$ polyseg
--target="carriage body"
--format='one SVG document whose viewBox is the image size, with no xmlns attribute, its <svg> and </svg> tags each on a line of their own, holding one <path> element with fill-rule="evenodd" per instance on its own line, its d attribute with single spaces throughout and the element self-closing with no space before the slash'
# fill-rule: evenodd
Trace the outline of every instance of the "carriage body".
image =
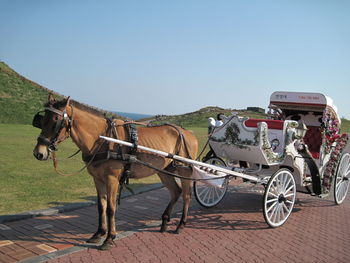
<svg viewBox="0 0 350 263">
<path fill-rule="evenodd" d="M 220 166 L 224 166 L 228 169 L 255 176 L 254 183 L 259 183 L 265 186 L 264 203 L 264 215 L 269 225 L 275 227 L 284 223 L 292 209 L 296 191 L 305 192 L 323 197 L 330 193 L 333 185 L 336 204 L 343 203 L 349 187 L 350 159 L 350 146 L 348 142 L 348 134 L 340 134 L 340 127 L 341 121 L 332 99 L 320 93 L 288 92 L 275 92 L 270 96 L 269 115 L 266 119 L 255 119 L 237 116 L 236 114 L 223 118 L 217 126 L 210 125 L 209 143 L 211 150 L 211 155 L 207 155 L 203 161 Z M 204 196 L 215 196 L 215 194 L 201 194 L 199 184 L 195 185 L 195 196 L 202 205 L 208 207 L 218 204 L 218 200 L 207 203 L 202 200 Z M 226 191 L 227 181 L 221 188 L 216 198 L 221 200 Z M 285 187 L 289 191 L 274 193 L 279 184 L 288 183 Z M 279 221 L 271 211 L 278 210 L 278 215 L 283 218 Z M 202 184 L 203 190 L 212 188 L 213 186 Z M 284 197 L 292 196 L 293 200 Z M 211 119 L 209 123 L 216 123 Z M 285 218 L 279 214 L 286 214 Z M 275 207 L 268 206 L 272 203 Z M 281 206 L 280 210 L 275 208 Z"/>
</svg>

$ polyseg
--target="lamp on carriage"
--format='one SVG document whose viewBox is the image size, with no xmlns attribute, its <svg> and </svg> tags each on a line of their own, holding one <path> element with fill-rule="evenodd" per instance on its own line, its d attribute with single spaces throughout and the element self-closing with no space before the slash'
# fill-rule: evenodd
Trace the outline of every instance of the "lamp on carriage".
<svg viewBox="0 0 350 263">
<path fill-rule="evenodd" d="M 296 131 L 294 135 L 294 139 L 302 139 L 305 135 L 308 129 L 307 128 L 307 127 L 304 122 L 299 122 L 298 127 L 296 127 Z"/>
</svg>

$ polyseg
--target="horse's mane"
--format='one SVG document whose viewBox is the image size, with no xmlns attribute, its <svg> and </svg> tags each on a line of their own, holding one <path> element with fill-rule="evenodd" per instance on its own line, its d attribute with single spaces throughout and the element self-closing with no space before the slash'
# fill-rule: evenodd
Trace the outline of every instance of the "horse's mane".
<svg viewBox="0 0 350 263">
<path fill-rule="evenodd" d="M 105 117 L 107 113 L 108 114 L 112 114 L 110 112 L 87 105 L 74 100 L 70 100 L 70 104 L 79 109 L 95 115 L 99 117 Z M 49 102 L 44 105 L 46 107 L 53 107 L 57 109 L 64 107 L 67 103 L 67 98 L 64 99 L 55 101 L 54 104 L 50 104 Z"/>
</svg>

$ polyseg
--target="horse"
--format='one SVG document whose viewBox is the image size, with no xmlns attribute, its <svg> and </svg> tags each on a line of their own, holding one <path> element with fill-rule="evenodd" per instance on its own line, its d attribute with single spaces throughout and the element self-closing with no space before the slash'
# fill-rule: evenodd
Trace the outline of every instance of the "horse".
<svg viewBox="0 0 350 263">
<path fill-rule="evenodd" d="M 174 233 L 180 233 L 186 225 L 191 194 L 191 181 L 185 179 L 191 177 L 192 168 L 175 162 L 173 159 L 159 156 L 107 142 L 98 136 L 112 136 L 122 140 L 130 140 L 130 134 L 125 121 L 118 119 L 108 119 L 101 113 L 69 98 L 57 100 L 49 93 L 48 102 L 44 105 L 45 109 L 34 116 L 33 126 L 41 129 L 41 133 L 37 139 L 37 143 L 33 151 L 35 158 L 42 161 L 50 159 L 60 143 L 70 137 L 80 150 L 88 171 L 93 178 L 97 193 L 98 225 L 97 231 L 85 242 L 97 244 L 103 241 L 100 250 L 106 250 L 111 247 L 116 236 L 116 223 L 117 199 L 122 178 L 126 175 L 130 178 L 142 178 L 157 173 L 161 181 L 167 188 L 170 194 L 170 200 L 161 217 L 162 222 L 159 232 L 165 232 L 174 206 L 182 193 L 183 201 L 182 215 Z M 198 142 L 193 133 L 175 125 L 164 124 L 156 126 L 135 126 L 133 133 L 138 139 L 137 143 L 147 147 L 193 159 L 197 156 Z M 145 166 L 135 162 L 131 162 L 126 158 L 119 157 L 128 156 L 129 152 L 139 160 L 152 166 Z M 176 182 L 174 177 L 168 175 L 167 171 L 181 176 L 181 186 Z M 101 156 L 113 155 L 119 158 L 101 158 Z M 160 168 L 155 170 L 151 167 Z"/>
</svg>

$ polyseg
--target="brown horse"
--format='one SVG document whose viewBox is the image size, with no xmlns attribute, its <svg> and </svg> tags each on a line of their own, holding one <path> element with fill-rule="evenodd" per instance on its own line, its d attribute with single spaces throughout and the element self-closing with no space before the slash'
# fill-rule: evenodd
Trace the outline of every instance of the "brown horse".
<svg viewBox="0 0 350 263">
<path fill-rule="evenodd" d="M 121 140 L 128 140 L 129 136 L 124 121 L 115 119 L 111 123 L 101 114 L 94 111 L 77 102 L 66 99 L 57 102 L 50 94 L 48 101 L 45 105 L 44 115 L 37 114 L 33 120 L 33 125 L 41 129 L 37 144 L 34 149 L 33 154 L 39 160 L 48 160 L 51 152 L 55 151 L 59 143 L 70 137 L 82 152 L 83 158 L 87 165 L 87 170 L 93 177 L 97 193 L 99 222 L 97 232 L 86 242 L 93 243 L 99 243 L 106 236 L 100 249 L 105 250 L 111 246 L 116 235 L 116 223 L 115 215 L 117 208 L 117 201 L 120 179 L 127 168 L 131 178 L 142 178 L 154 174 L 156 170 L 136 163 L 130 163 L 121 159 L 107 159 L 95 158 L 102 153 L 111 150 L 118 155 L 130 153 L 130 148 L 123 147 L 108 143 L 98 137 L 102 135 L 109 136 L 113 134 Z M 197 156 L 198 144 L 196 137 L 190 132 L 173 125 L 162 125 L 151 127 L 137 127 L 138 144 L 193 159 Z M 178 233 L 185 227 L 191 195 L 191 180 L 181 180 L 181 188 L 177 183 L 174 178 L 161 172 L 157 172 L 162 182 L 169 190 L 171 198 L 162 216 L 161 232 L 166 231 L 172 210 L 182 191 L 183 197 L 183 205 L 182 216 L 175 232 Z M 191 168 L 175 164 L 172 159 L 165 158 L 138 150 L 134 153 L 139 160 L 165 170 L 173 172 L 185 177 L 191 177 Z"/>
</svg>

